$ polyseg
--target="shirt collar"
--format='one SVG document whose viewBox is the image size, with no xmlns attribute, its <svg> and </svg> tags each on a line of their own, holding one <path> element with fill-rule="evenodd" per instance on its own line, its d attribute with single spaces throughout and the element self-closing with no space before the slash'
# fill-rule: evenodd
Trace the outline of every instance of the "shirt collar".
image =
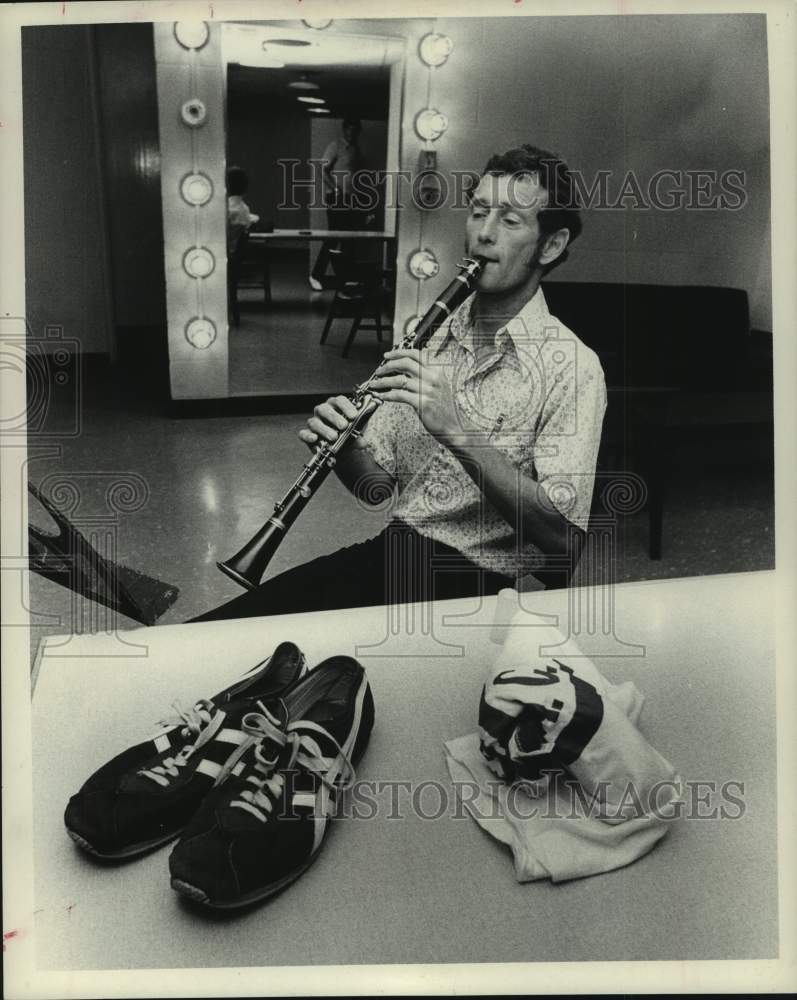
<svg viewBox="0 0 797 1000">
<path fill-rule="evenodd" d="M 537 291 L 518 313 L 496 332 L 495 341 L 497 353 L 513 353 L 517 356 L 518 350 L 531 341 L 547 336 L 547 330 L 553 325 L 542 287 L 538 286 Z M 468 352 L 474 353 L 473 343 L 472 306 L 474 299 L 473 293 L 452 315 L 447 334 L 438 350 L 443 350 L 451 337 Z"/>
</svg>

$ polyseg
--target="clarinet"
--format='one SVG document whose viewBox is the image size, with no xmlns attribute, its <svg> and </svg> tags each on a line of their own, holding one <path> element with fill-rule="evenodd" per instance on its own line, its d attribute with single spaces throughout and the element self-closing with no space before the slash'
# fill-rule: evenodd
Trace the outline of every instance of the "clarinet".
<svg viewBox="0 0 797 1000">
<path fill-rule="evenodd" d="M 276 503 L 272 515 L 238 553 L 226 561 L 217 563 L 218 568 L 244 588 L 251 590 L 259 584 L 267 566 L 290 528 L 336 464 L 337 456 L 352 439 L 360 436 L 373 413 L 383 404 L 383 400 L 368 390 L 385 363 L 384 358 L 370 377 L 356 387 L 349 400 L 359 412 L 333 442 L 321 442 L 315 448 L 312 456 L 284 497 Z M 483 265 L 481 260 L 466 258 L 458 266 L 460 272 L 400 344 L 400 349 L 421 349 L 451 313 L 470 293 Z"/>
</svg>

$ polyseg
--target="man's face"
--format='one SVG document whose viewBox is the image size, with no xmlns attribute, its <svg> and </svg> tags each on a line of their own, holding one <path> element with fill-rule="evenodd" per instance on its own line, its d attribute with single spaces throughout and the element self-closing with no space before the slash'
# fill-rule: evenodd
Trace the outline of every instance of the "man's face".
<svg viewBox="0 0 797 1000">
<path fill-rule="evenodd" d="M 359 131 L 355 125 L 348 125 L 343 128 L 343 134 L 346 142 L 349 144 L 355 143 L 358 137 Z"/>
<path fill-rule="evenodd" d="M 539 257 L 540 231 L 537 217 L 539 212 L 547 203 L 547 192 L 532 176 L 486 175 L 480 181 L 472 197 L 466 228 L 466 249 L 468 256 L 484 258 L 486 262 L 477 284 L 478 290 L 492 294 L 510 292 L 532 281 Z"/>
</svg>

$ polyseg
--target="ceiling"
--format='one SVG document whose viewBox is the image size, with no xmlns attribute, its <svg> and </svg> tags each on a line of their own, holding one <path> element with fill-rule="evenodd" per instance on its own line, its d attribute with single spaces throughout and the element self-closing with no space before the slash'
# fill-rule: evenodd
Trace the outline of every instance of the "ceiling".
<svg viewBox="0 0 797 1000">
<path fill-rule="evenodd" d="M 364 120 L 384 121 L 388 118 L 390 65 L 367 65 L 357 64 L 316 66 L 309 70 L 297 65 L 280 68 L 266 68 L 240 65 L 232 62 L 228 64 L 227 89 L 228 114 L 243 105 L 260 104 L 282 113 L 299 110 L 310 118 L 316 117 L 305 109 L 312 107 L 296 100 L 298 96 L 324 97 L 331 114 L 323 117 L 358 117 Z M 288 84 L 303 77 L 319 85 L 319 90 L 294 90 Z"/>
</svg>

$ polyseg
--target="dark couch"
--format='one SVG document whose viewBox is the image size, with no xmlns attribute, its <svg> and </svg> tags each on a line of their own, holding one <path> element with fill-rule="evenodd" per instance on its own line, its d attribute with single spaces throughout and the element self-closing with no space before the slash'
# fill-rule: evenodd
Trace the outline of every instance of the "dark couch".
<svg viewBox="0 0 797 1000">
<path fill-rule="evenodd" d="M 650 520 L 650 556 L 661 557 L 663 511 L 672 458 L 681 434 L 736 433 L 743 427 L 769 427 L 772 423 L 772 354 L 771 333 L 750 330 L 748 298 L 744 290 L 718 287 L 548 282 L 543 286 L 550 311 L 598 354 L 604 367 L 609 398 L 598 470 L 605 477 L 617 470 L 635 470 L 646 482 Z M 601 490 L 596 488 L 594 511 L 601 503 Z"/>
</svg>

